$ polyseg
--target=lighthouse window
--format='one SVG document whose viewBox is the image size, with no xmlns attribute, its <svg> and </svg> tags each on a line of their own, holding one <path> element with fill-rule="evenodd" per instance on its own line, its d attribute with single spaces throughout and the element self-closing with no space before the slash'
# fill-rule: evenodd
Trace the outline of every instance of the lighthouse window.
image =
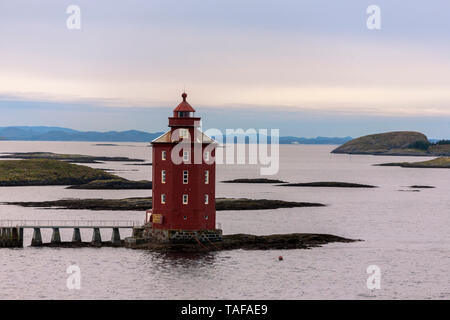
<svg viewBox="0 0 450 320">
<path fill-rule="evenodd" d="M 187 194 L 183 194 L 183 204 L 188 204 L 188 195 Z"/>
<path fill-rule="evenodd" d="M 163 170 L 161 172 L 161 181 L 163 184 L 166 183 L 166 172 L 167 171 Z"/>
<path fill-rule="evenodd" d="M 166 203 L 166 195 L 165 194 L 161 194 L 161 203 L 164 204 Z"/>
<path fill-rule="evenodd" d="M 188 184 L 188 170 L 184 170 L 183 173 L 183 184 Z"/>
<path fill-rule="evenodd" d="M 209 172 L 207 169 L 205 172 L 205 184 L 209 184 Z"/>
<path fill-rule="evenodd" d="M 205 161 L 209 161 L 210 156 L 210 152 L 206 151 L 208 152 L 205 152 L 204 159 Z"/>
<path fill-rule="evenodd" d="M 166 160 L 167 154 L 167 152 L 166 151 L 162 151 L 162 160 Z"/>
<path fill-rule="evenodd" d="M 183 161 L 189 161 L 189 151 L 183 151 Z"/>
<path fill-rule="evenodd" d="M 205 220 L 208 220 L 208 216 L 206 216 L 208 215 L 204 216 Z"/>
<path fill-rule="evenodd" d="M 207 194 L 205 194 L 204 199 L 204 203 L 207 204 L 209 203 L 209 195 Z"/>
<path fill-rule="evenodd" d="M 179 133 L 181 138 L 187 138 L 188 136 L 188 130 L 186 129 L 180 129 L 180 132 Z"/>
</svg>

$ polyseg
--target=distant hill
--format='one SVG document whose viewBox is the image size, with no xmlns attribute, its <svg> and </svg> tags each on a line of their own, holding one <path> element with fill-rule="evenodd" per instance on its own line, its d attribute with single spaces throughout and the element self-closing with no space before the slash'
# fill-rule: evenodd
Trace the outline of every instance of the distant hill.
<svg viewBox="0 0 450 320">
<path fill-rule="evenodd" d="M 0 140 L 13 140 L 36 141 L 78 141 L 101 142 L 149 142 L 162 134 L 162 132 L 150 133 L 135 130 L 99 132 L 91 131 L 85 132 L 59 127 L 30 127 L 18 126 L 16 127 L 0 127 Z"/>
<path fill-rule="evenodd" d="M 99 132 L 93 131 L 84 132 L 66 128 L 58 127 L 32 126 L 15 126 L 13 127 L 0 127 L 0 140 L 45 141 L 78 141 L 101 142 L 149 142 L 162 134 L 163 132 L 150 133 L 136 130 Z M 333 145 L 339 145 L 351 140 L 353 137 L 326 137 L 306 138 L 286 136 L 279 139 L 280 144 L 310 144 Z"/>
<path fill-rule="evenodd" d="M 446 141 L 431 143 L 425 135 L 419 132 L 403 131 L 398 131 L 364 136 L 350 141 L 333 150 L 332 153 L 357 154 L 387 155 L 416 156 L 446 156 L 450 155 L 450 145 Z"/>
</svg>

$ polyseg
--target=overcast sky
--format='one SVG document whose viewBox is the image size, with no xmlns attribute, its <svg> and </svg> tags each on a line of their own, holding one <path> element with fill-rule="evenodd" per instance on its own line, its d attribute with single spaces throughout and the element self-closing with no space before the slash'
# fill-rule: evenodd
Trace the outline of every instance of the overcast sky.
<svg viewBox="0 0 450 320">
<path fill-rule="evenodd" d="M 167 124 L 166 117 L 179 101 L 181 92 L 186 88 L 189 101 L 205 119 L 204 125 L 221 128 L 251 127 L 280 128 L 281 135 L 314 136 L 353 136 L 389 130 L 419 130 L 431 137 L 450 138 L 450 1 L 350 0 L 272 0 L 205 0 L 117 1 L 105 0 L 37 1 L 1 0 L 0 5 L 0 113 L 0 126 L 15 125 L 57 125 L 83 130 L 113 130 L 136 129 L 150 131 L 163 130 Z M 381 30 L 368 30 L 366 7 L 376 3 L 381 9 Z M 81 10 L 81 30 L 69 30 L 66 26 L 68 5 L 78 5 Z"/>
</svg>

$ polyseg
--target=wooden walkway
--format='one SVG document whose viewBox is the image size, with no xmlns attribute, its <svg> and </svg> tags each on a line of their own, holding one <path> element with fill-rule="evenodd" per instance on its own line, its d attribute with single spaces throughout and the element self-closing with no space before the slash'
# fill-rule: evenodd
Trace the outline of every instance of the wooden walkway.
<svg viewBox="0 0 450 320">
<path fill-rule="evenodd" d="M 57 245 L 61 243 L 60 229 L 66 229 L 68 228 L 73 229 L 72 243 L 82 243 L 80 229 L 93 229 L 93 233 L 91 243 L 101 245 L 102 241 L 101 236 L 100 229 L 112 229 L 111 243 L 114 245 L 120 245 L 121 241 L 119 229 L 132 229 L 141 226 L 144 222 L 127 220 L 0 220 L 0 247 L 23 247 L 23 232 L 25 228 L 34 229 L 31 246 L 43 246 L 41 233 L 41 229 L 51 228 L 53 231 L 51 241 L 52 244 Z"/>
<path fill-rule="evenodd" d="M 143 224 L 143 221 L 120 220 L 0 220 L 0 228 L 8 227 L 31 228 L 131 228 L 139 226 Z"/>
</svg>

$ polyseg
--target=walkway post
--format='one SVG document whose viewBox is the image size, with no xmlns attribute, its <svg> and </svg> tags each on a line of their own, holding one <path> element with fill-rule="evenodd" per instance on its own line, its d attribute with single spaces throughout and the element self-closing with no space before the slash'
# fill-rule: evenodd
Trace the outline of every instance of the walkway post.
<svg viewBox="0 0 450 320">
<path fill-rule="evenodd" d="M 34 228 L 32 242 L 31 241 L 31 246 L 42 246 L 42 238 L 40 228 Z"/>
<path fill-rule="evenodd" d="M 81 237 L 80 228 L 74 228 L 74 230 L 72 238 L 72 242 L 76 243 L 80 243 L 82 242 Z"/>
<path fill-rule="evenodd" d="M 121 240 L 120 235 L 119 228 L 113 228 L 111 239 L 111 243 L 114 245 L 119 245 L 121 244 Z"/>
<path fill-rule="evenodd" d="M 6 247 L 6 233 L 5 228 L 0 228 L 0 247 Z"/>
<path fill-rule="evenodd" d="M 61 242 L 61 240 L 59 228 L 55 227 L 51 229 L 53 229 L 53 231 L 51 241 L 52 244 L 60 244 Z"/>
<path fill-rule="evenodd" d="M 102 241 L 101 236 L 100 229 L 98 228 L 93 228 L 93 232 L 92 241 L 93 244 L 98 244 L 96 245 L 100 244 L 100 246 Z"/>
</svg>

